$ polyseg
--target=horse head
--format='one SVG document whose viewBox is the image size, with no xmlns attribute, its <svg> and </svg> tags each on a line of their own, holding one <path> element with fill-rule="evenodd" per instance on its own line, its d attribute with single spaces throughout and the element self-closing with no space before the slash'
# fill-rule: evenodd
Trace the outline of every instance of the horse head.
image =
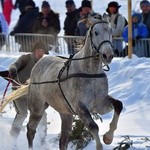
<svg viewBox="0 0 150 150">
<path fill-rule="evenodd" d="M 113 58 L 114 52 L 113 54 L 112 37 L 112 30 L 107 21 L 101 19 L 93 18 L 94 19 L 90 20 L 91 26 L 89 30 L 89 35 L 91 39 L 91 43 L 92 49 L 98 53 L 99 53 L 100 56 L 104 64 L 106 65 L 110 63 L 111 63 L 111 62 Z"/>
</svg>

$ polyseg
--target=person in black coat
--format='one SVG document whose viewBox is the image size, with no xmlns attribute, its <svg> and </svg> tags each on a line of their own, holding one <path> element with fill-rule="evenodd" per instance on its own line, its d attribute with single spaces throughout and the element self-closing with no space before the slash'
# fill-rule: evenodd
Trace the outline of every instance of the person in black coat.
<svg viewBox="0 0 150 150">
<path fill-rule="evenodd" d="M 66 17 L 64 23 L 64 34 L 66 35 L 73 36 L 75 35 L 75 31 L 77 26 L 77 24 L 79 17 L 79 13 L 77 9 L 76 8 L 75 4 L 73 0 L 67 0 L 66 3 L 66 10 L 67 8 Z M 73 41 L 66 41 L 68 45 L 68 52 L 69 54 L 73 54 L 74 52 L 74 45 Z"/>
<path fill-rule="evenodd" d="M 39 8 L 34 5 L 36 4 L 32 1 L 29 1 L 26 6 L 24 13 L 23 15 L 22 13 L 18 21 L 18 22 L 14 28 L 13 31 L 10 32 L 10 35 L 14 35 L 18 33 L 32 33 L 32 28 L 35 21 L 39 13 Z M 29 48 L 29 44 L 31 41 L 30 37 L 23 37 L 23 40 L 21 37 L 15 36 L 15 38 L 16 42 L 20 44 L 21 46 L 20 50 L 18 51 L 26 51 L 30 52 L 31 50 L 26 47 L 28 42 L 28 46 Z"/>
<path fill-rule="evenodd" d="M 53 36 L 53 38 L 52 38 L 48 36 L 42 37 L 45 39 L 43 40 L 49 41 L 47 42 L 51 45 L 57 45 L 58 41 L 58 37 L 57 39 L 58 34 L 60 31 L 60 25 L 59 14 L 53 11 L 49 3 L 50 2 L 44 1 L 43 0 L 41 7 L 41 11 L 36 19 L 36 20 L 33 26 L 33 31 L 32 31 L 33 33 L 42 34 L 48 34 Z"/>
</svg>

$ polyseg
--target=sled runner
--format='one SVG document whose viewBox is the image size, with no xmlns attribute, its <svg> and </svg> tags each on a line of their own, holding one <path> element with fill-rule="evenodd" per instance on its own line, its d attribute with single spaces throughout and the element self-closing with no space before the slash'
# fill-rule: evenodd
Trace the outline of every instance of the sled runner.
<svg viewBox="0 0 150 150">
<path fill-rule="evenodd" d="M 23 85 L 19 88 L 17 88 L 19 89 L 12 92 L 7 95 L 6 96 L 4 99 L 0 100 L 0 112 L 2 112 L 8 103 L 16 99 L 17 99 L 22 96 L 26 95 L 28 91 L 28 88 L 25 88 L 29 86 L 28 85 Z"/>
</svg>

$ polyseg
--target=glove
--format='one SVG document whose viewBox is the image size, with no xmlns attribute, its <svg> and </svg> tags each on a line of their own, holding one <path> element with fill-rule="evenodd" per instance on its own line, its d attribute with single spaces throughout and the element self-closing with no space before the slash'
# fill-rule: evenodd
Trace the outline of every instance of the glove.
<svg viewBox="0 0 150 150">
<path fill-rule="evenodd" d="M 17 70 L 15 69 L 10 69 L 9 72 L 10 76 L 12 79 L 16 77 L 17 75 Z"/>
</svg>

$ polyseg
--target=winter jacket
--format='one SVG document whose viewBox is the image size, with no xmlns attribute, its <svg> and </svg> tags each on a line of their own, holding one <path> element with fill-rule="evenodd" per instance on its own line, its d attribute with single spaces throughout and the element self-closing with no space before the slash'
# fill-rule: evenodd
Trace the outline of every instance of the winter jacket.
<svg viewBox="0 0 150 150">
<path fill-rule="evenodd" d="M 32 28 L 35 21 L 39 13 L 39 11 L 38 7 L 34 7 L 36 8 L 29 8 L 25 14 L 21 17 L 20 18 L 17 24 L 14 29 L 10 34 L 13 35 L 17 33 L 32 33 Z"/>
<path fill-rule="evenodd" d="M 143 17 L 143 22 L 147 27 L 149 32 L 148 37 L 149 39 L 150 37 L 150 12 L 146 14 L 142 13 L 141 13 Z"/>
<path fill-rule="evenodd" d="M 71 12 L 68 13 L 67 11 L 66 16 L 64 23 L 64 27 L 65 35 L 75 35 L 75 30 L 77 26 L 77 22 L 79 17 L 78 12 L 77 8 L 75 11 Z"/>
<path fill-rule="evenodd" d="M 132 26 L 132 38 L 135 39 L 136 39 L 137 36 L 140 36 L 142 38 L 147 38 L 148 34 L 148 30 L 145 24 L 141 23 L 140 23 L 136 25 L 134 23 Z M 126 26 L 124 30 L 123 35 L 122 35 L 125 42 L 128 42 L 128 26 Z"/>
<path fill-rule="evenodd" d="M 123 31 L 125 26 L 125 19 L 121 14 L 117 13 L 113 14 L 109 14 L 107 15 L 107 19 L 110 24 L 111 28 L 112 26 L 113 35 L 114 37 L 118 37 L 122 36 Z M 118 17 L 117 19 L 116 21 L 116 17 Z"/>
<path fill-rule="evenodd" d="M 51 10 L 49 14 L 48 14 L 46 18 L 45 18 L 44 17 L 42 12 L 39 13 L 33 26 L 32 32 L 34 33 L 47 34 L 51 34 L 55 36 L 60 32 L 60 25 L 59 14 L 55 13 Z M 46 20 L 48 23 L 48 27 L 44 27 L 42 24 L 43 19 L 46 19 Z"/>
<path fill-rule="evenodd" d="M 139 18 L 139 21 L 137 23 L 133 23 L 132 26 L 132 36 L 133 42 L 132 40 L 133 48 L 133 53 L 137 55 L 139 57 L 144 57 L 145 55 L 145 51 L 146 47 L 144 47 L 144 46 L 139 39 L 143 38 L 147 38 L 148 36 L 148 30 L 145 24 L 142 23 L 142 15 L 138 13 L 135 13 L 131 15 L 133 16 L 131 17 L 135 16 Z M 128 26 L 125 27 L 125 28 L 122 36 L 125 42 L 128 42 Z"/>
<path fill-rule="evenodd" d="M 30 74 L 32 69 L 38 60 L 37 61 L 33 53 L 31 53 L 29 54 L 23 55 L 19 57 L 17 61 L 16 61 L 10 65 L 9 69 L 10 73 L 12 70 L 16 70 L 18 75 L 15 78 L 14 76 L 14 80 L 18 82 L 18 83 L 25 84 L 28 79 L 30 78 Z M 17 84 L 13 83 L 13 87 L 14 86 Z"/>
<path fill-rule="evenodd" d="M 8 24 L 5 18 L 1 12 L 0 14 L 0 33 L 2 33 L 6 35 L 8 35 Z"/>
</svg>

